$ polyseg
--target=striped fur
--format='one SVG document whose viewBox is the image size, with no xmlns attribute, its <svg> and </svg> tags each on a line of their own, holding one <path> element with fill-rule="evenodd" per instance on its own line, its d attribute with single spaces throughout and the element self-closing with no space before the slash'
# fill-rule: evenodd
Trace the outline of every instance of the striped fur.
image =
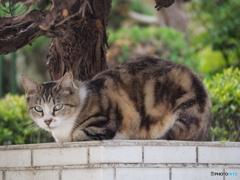
<svg viewBox="0 0 240 180">
<path fill-rule="evenodd" d="M 196 75 L 187 67 L 168 61 L 149 56 L 144 56 L 127 62 L 98 74 L 91 80 L 82 82 L 73 80 L 72 73 L 67 73 L 58 82 L 49 82 L 40 84 L 26 77 L 23 77 L 23 84 L 25 88 L 27 96 L 27 104 L 30 114 L 40 127 L 52 132 L 57 142 L 111 139 L 156 139 L 179 140 L 206 140 L 210 127 L 211 120 L 210 119 L 211 103 L 207 93 L 202 83 Z M 63 104 L 63 108 L 57 112 L 52 109 L 56 104 Z M 39 113 L 33 108 L 37 106 L 43 107 L 43 112 Z M 47 125 L 43 122 L 48 118 L 52 118 L 51 124 Z M 45 115 L 45 110 L 49 115 Z"/>
</svg>

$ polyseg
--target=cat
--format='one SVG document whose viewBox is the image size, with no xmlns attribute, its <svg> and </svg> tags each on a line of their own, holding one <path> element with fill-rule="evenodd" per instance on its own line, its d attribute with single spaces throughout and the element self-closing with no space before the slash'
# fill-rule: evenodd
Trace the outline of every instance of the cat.
<svg viewBox="0 0 240 180">
<path fill-rule="evenodd" d="M 22 83 L 26 92 L 26 102 L 28 111 L 31 116 L 41 128 L 51 132 L 56 142 L 62 142 L 113 139 L 155 139 L 178 140 L 203 141 L 206 140 L 210 129 L 211 119 L 211 102 L 208 94 L 199 78 L 188 67 L 155 57 L 151 56 L 142 56 L 123 63 L 111 69 L 102 72 L 94 76 L 91 80 L 83 81 L 74 80 L 71 72 L 67 72 L 60 80 L 47 82 L 41 84 L 25 76 L 22 77 Z"/>
</svg>

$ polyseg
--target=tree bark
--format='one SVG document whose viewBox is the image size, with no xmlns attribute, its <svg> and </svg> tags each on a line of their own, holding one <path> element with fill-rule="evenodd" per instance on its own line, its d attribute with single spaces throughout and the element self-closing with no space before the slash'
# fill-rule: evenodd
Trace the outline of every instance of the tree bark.
<svg viewBox="0 0 240 180">
<path fill-rule="evenodd" d="M 47 58 L 47 66 L 49 70 L 52 80 L 56 80 L 61 78 L 66 72 L 72 71 L 75 78 L 79 80 L 84 80 L 92 78 L 95 74 L 104 70 L 107 69 L 106 54 L 105 46 L 107 45 L 107 36 L 106 31 L 107 21 L 109 13 L 111 6 L 111 0 L 88 0 L 88 2 L 85 6 L 85 13 L 82 18 L 81 14 L 69 20 L 65 26 L 65 29 L 62 29 L 62 33 L 58 35 L 55 34 L 50 47 L 50 51 Z M 78 5 L 73 7 L 77 9 L 71 11 L 75 12 L 79 9 Z"/>
<path fill-rule="evenodd" d="M 187 36 L 187 21 L 188 19 L 186 14 L 183 9 L 183 5 L 184 1 L 182 0 L 176 0 L 176 2 L 171 6 L 167 9 L 163 9 L 160 11 L 159 12 L 160 25 L 165 26 L 171 27 L 186 34 Z"/>
</svg>

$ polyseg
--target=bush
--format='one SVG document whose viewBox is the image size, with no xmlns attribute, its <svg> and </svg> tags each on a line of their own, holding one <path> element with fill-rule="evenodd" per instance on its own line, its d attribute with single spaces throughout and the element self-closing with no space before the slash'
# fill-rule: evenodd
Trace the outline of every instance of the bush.
<svg viewBox="0 0 240 180">
<path fill-rule="evenodd" d="M 31 119 L 26 109 L 25 101 L 25 97 L 23 96 L 12 95 L 8 94 L 9 95 L 6 95 L 4 99 L 0 99 L 0 144 L 2 145 L 15 144 L 22 144 L 33 143 L 46 142 L 50 140 L 49 136 L 45 131 L 43 135 L 43 133 L 34 123 Z"/>
<path fill-rule="evenodd" d="M 212 140 L 231 141 L 235 140 L 240 141 L 240 137 L 238 133 L 240 132 L 240 70 L 237 68 L 231 68 L 226 69 L 221 73 L 215 74 L 211 79 L 203 80 L 210 94 L 213 105 L 212 111 L 213 117 L 213 121 L 211 130 L 211 134 Z"/>
<path fill-rule="evenodd" d="M 226 68 L 226 64 L 224 59 L 221 53 L 222 52 L 212 50 L 211 46 L 207 46 L 197 52 L 196 53 L 197 58 L 199 61 L 199 70 L 205 77 L 207 76 L 211 76 L 217 73 L 222 71 L 222 70 Z"/>
<path fill-rule="evenodd" d="M 240 18 L 239 20 L 240 13 L 239 9 L 240 5 L 240 0 L 194 0 L 191 4 L 192 9 L 191 12 L 192 19 L 194 23 L 199 23 L 197 24 L 201 26 L 200 30 L 194 27 L 194 28 L 198 30 L 194 32 L 201 32 L 197 36 L 193 38 L 193 44 L 199 48 L 202 46 L 203 48 L 207 46 L 212 46 L 212 50 L 221 52 L 226 64 L 226 67 L 229 67 L 231 65 L 235 65 L 240 66 L 240 32 L 238 29 L 240 25 Z M 217 59 L 213 59 L 213 61 L 217 61 Z M 206 31 L 201 31 L 204 29 Z"/>
<path fill-rule="evenodd" d="M 110 47 L 108 51 L 108 61 L 112 61 L 116 59 L 120 62 L 124 61 L 132 57 L 149 54 L 152 55 L 157 55 L 162 58 L 186 65 L 192 68 L 197 71 L 198 66 L 198 62 L 194 56 L 193 52 L 186 42 L 184 38 L 186 38 L 184 34 L 173 29 L 168 27 L 163 27 L 159 28 L 155 27 L 143 27 L 135 26 L 129 29 L 124 27 L 118 30 L 119 31 L 114 31 L 110 29 L 108 31 L 110 35 L 108 40 Z"/>
</svg>

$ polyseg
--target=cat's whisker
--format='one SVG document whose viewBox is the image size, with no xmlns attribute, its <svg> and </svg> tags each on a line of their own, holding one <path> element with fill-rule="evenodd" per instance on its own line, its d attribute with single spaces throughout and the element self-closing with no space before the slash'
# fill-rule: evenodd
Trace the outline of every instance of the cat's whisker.
<svg viewBox="0 0 240 180">
<path fill-rule="evenodd" d="M 21 134 L 21 138 L 24 140 L 29 137 L 30 139 L 29 143 L 38 142 L 36 143 L 40 142 L 40 140 L 45 132 L 45 130 L 41 129 L 34 121 L 29 124 L 29 122 L 26 123 L 20 126 L 20 129 L 25 129 L 22 131 L 25 131 Z"/>
<path fill-rule="evenodd" d="M 22 125 L 22 127 L 21 125 L 19 129 L 21 130 L 24 129 L 24 130 L 20 132 L 22 132 L 21 136 L 22 140 L 23 143 L 24 141 L 25 140 L 27 135 L 30 134 L 31 134 L 31 135 L 35 133 L 34 130 L 35 125 L 36 127 L 35 123 L 29 124 L 30 123 L 26 123 Z"/>
<path fill-rule="evenodd" d="M 74 128 L 78 126 L 79 124 L 75 122 L 71 123 L 73 122 L 64 121 L 62 124 L 64 125 L 62 126 L 73 126 Z"/>
</svg>

